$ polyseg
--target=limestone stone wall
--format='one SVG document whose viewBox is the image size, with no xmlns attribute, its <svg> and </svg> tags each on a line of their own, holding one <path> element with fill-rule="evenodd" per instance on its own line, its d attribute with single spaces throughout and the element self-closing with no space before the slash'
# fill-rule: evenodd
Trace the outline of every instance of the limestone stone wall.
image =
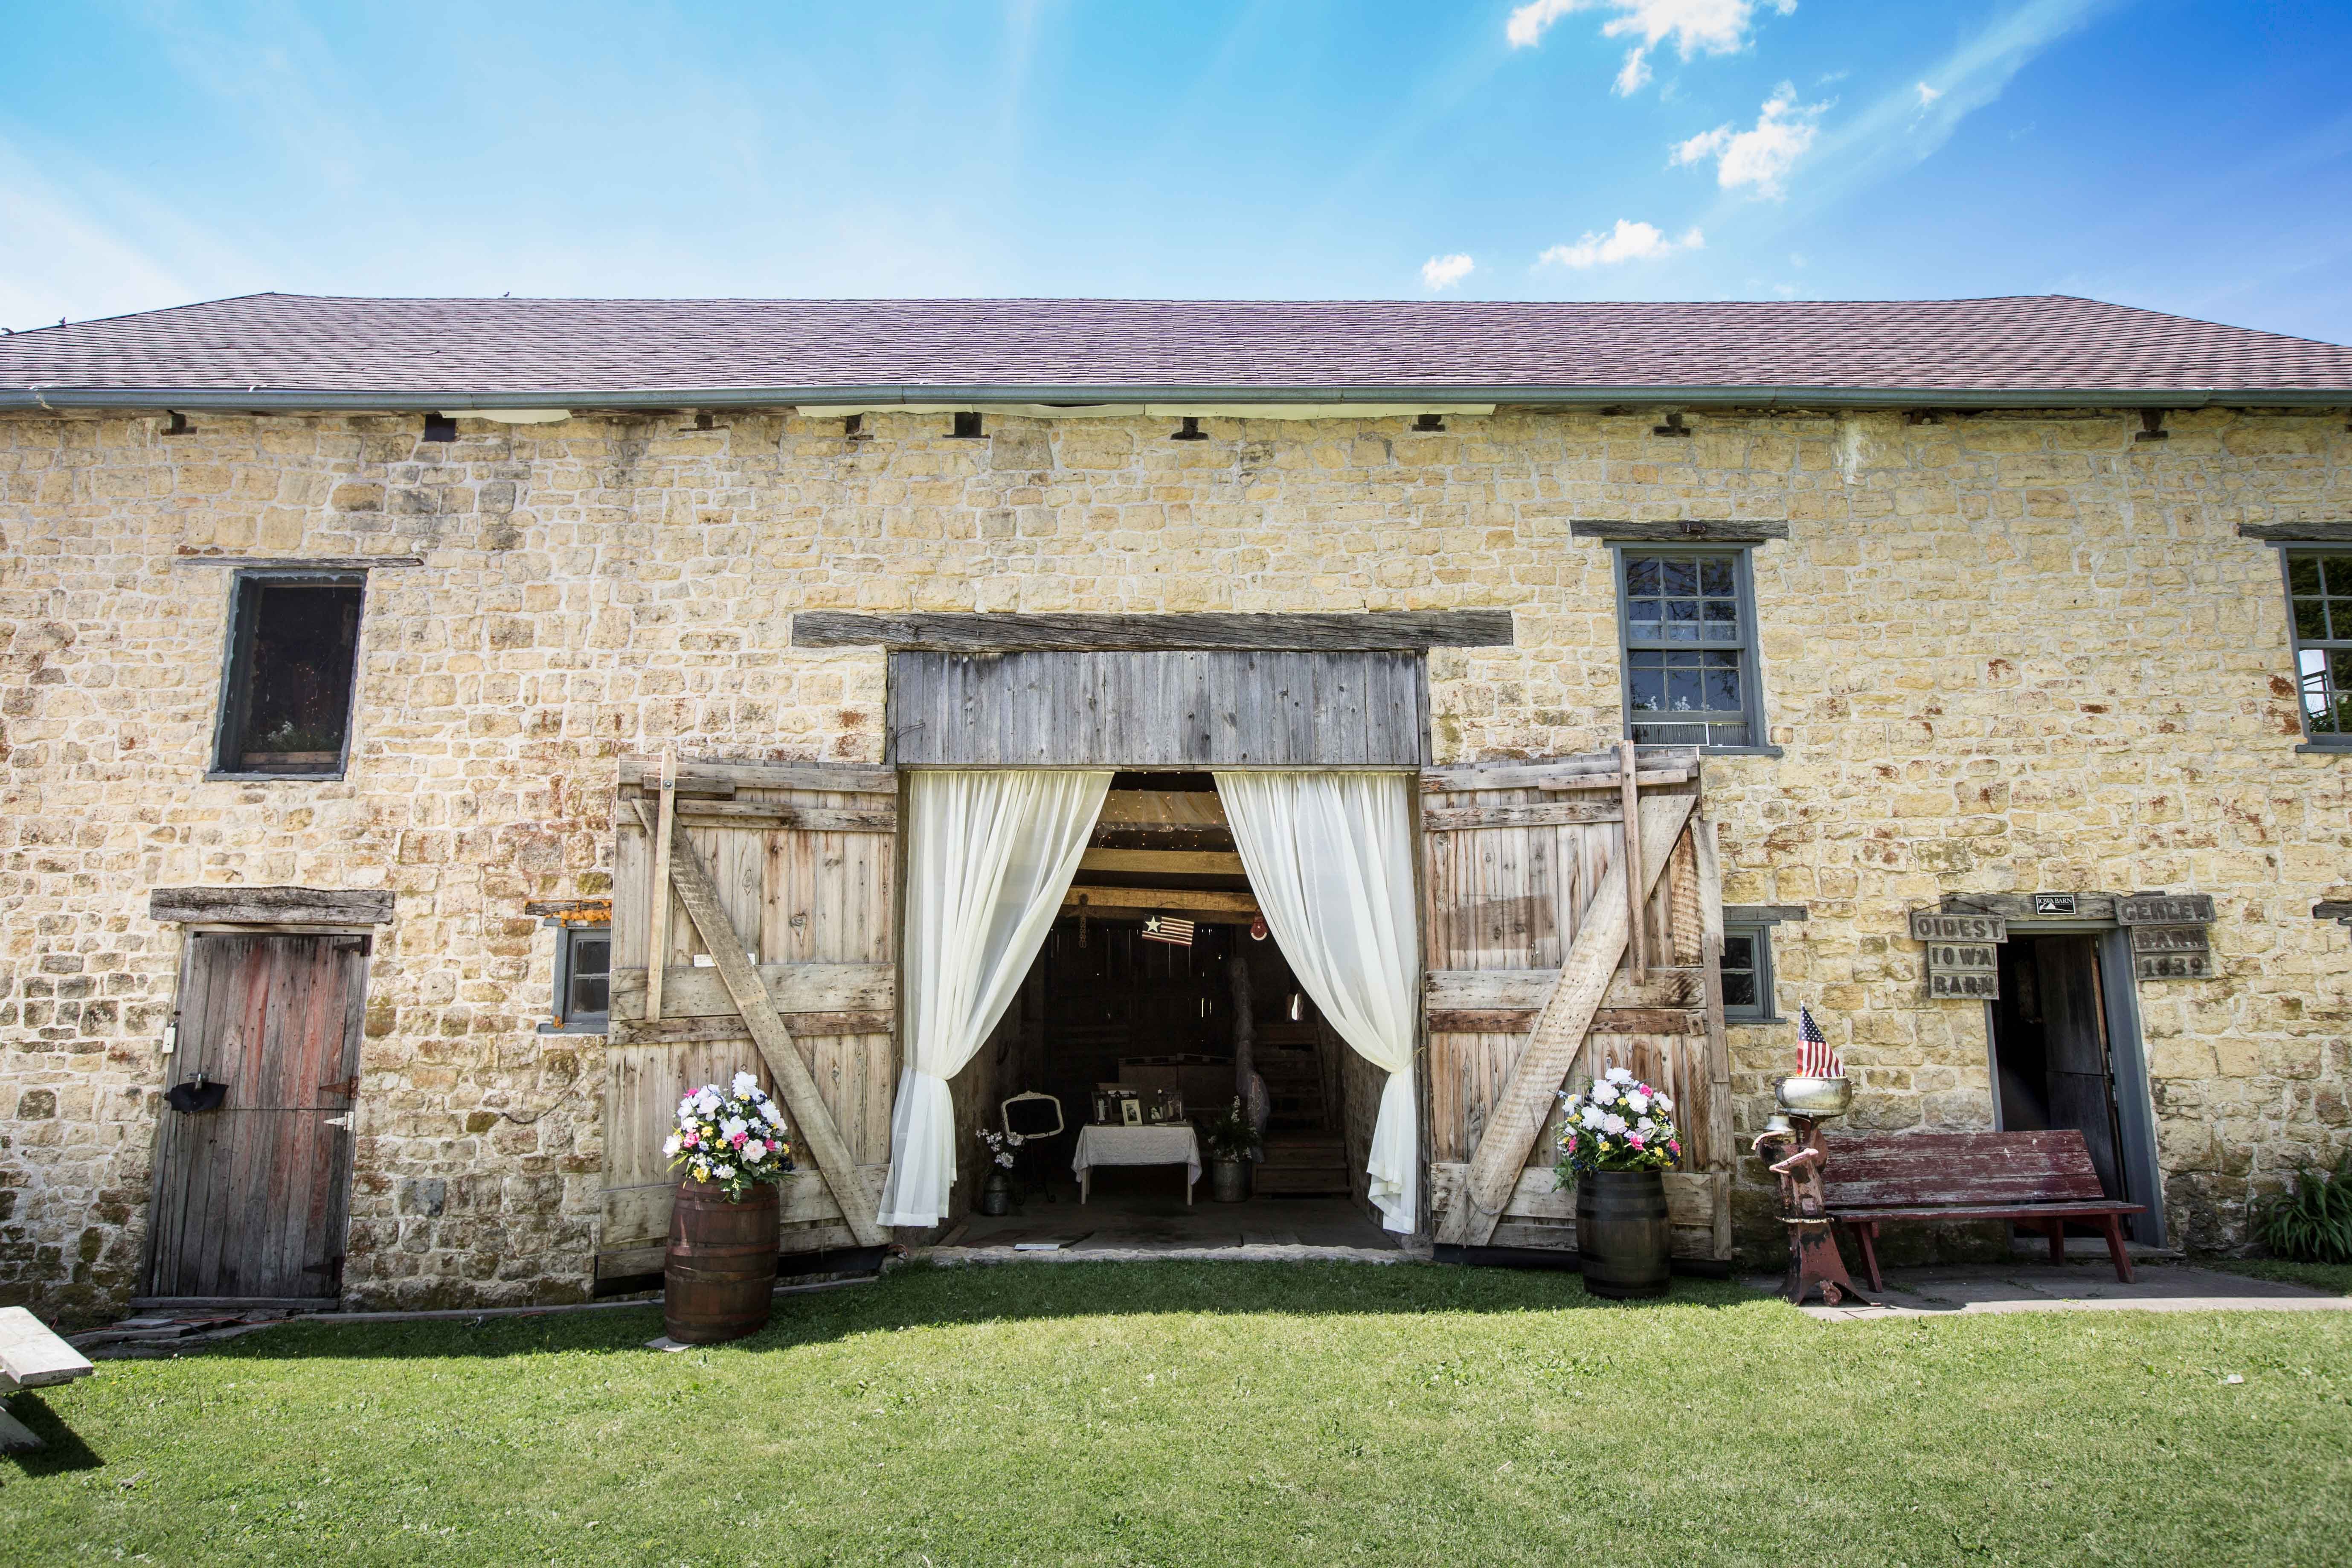
<svg viewBox="0 0 2352 1568">
<path fill-rule="evenodd" d="M 1650 415 L 1510 412 L 1420 435 L 1401 420 L 1203 423 L 1211 440 L 1171 443 L 1167 420 L 990 421 L 987 439 L 949 439 L 945 416 L 869 416 L 870 441 L 845 440 L 840 421 L 724 414 L 704 433 L 676 415 L 509 427 L 464 420 L 456 443 L 422 443 L 415 417 L 196 416 L 180 437 L 150 417 L 0 417 L 0 1296 L 95 1311 L 135 1289 L 180 936 L 145 916 L 151 887 L 205 882 L 390 888 L 397 905 L 372 958 L 347 1283 L 364 1303 L 548 1300 L 587 1288 L 600 1156 L 600 1042 L 542 1034 L 553 942 L 522 904 L 605 892 L 614 759 L 660 746 L 743 756 L 879 760 L 885 689 L 879 655 L 788 647 L 797 608 L 1158 612 L 1509 607 L 1519 646 L 1432 655 L 1434 743 L 1441 762 L 1591 749 L 1619 732 L 1618 654 L 1608 550 L 1569 531 L 1571 519 L 1786 521 L 1792 535 L 1754 553 L 1769 738 L 1785 754 L 1708 760 L 1732 901 L 1809 906 L 1776 940 L 1783 1012 L 1810 1002 L 1865 1080 L 1864 1125 L 1982 1127 L 1991 1117 L 1983 1009 L 1926 1000 L 1905 911 L 1956 891 L 2168 888 L 2214 895 L 2217 978 L 2139 987 L 2174 1236 L 2201 1247 L 2240 1244 L 2248 1195 L 2347 1142 L 2347 931 L 2309 915 L 2315 901 L 2352 898 L 2347 759 L 2299 753 L 2278 562 L 2236 524 L 2352 518 L 2352 441 L 2336 416 L 2189 413 L 2151 444 L 2124 415 L 1695 416 L 1693 438 L 1655 437 Z M 370 575 L 352 771 L 341 781 L 206 782 L 231 574 L 212 557 L 422 556 Z M 1784 1026 L 1734 1037 L 1744 1125 L 1790 1049 Z"/>
</svg>

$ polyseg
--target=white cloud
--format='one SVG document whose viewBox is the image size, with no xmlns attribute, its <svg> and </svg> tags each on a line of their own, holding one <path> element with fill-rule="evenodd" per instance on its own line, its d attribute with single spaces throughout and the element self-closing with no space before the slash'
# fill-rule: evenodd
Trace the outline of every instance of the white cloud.
<svg viewBox="0 0 2352 1568">
<path fill-rule="evenodd" d="M 1762 104 L 1756 126 L 1741 132 L 1727 123 L 1676 143 L 1670 157 L 1675 165 L 1694 164 L 1713 156 L 1717 161 L 1718 184 L 1726 190 L 1752 185 L 1759 195 L 1777 196 L 1781 194 L 1780 179 L 1811 146 L 1818 132 L 1818 120 L 1828 104 L 1799 105 L 1792 85 L 1783 84 Z"/>
<path fill-rule="evenodd" d="M 1554 23 L 1572 12 L 1605 8 L 1615 13 L 1601 28 L 1603 37 L 1635 37 L 1613 86 L 1619 95 L 1630 95 L 1652 79 L 1648 53 L 1670 38 L 1684 60 L 1696 53 L 1728 54 L 1747 48 L 1759 8 L 1768 8 L 1784 16 L 1796 9 L 1796 0 L 1530 0 L 1512 10 L 1507 24 L 1507 38 L 1513 48 L 1533 47 Z"/>
<path fill-rule="evenodd" d="M 1932 87 L 1925 81 L 1921 81 L 1916 84 L 1916 89 L 1920 106 L 1925 107 L 1933 103 L 1944 95 L 1941 90 Z"/>
<path fill-rule="evenodd" d="M 1421 274 L 1424 287 L 1432 290 L 1442 290 L 1457 285 L 1475 269 L 1474 258 L 1466 254 L 1457 253 L 1441 257 L 1433 256 L 1423 264 Z"/>
<path fill-rule="evenodd" d="M 1704 247 L 1702 230 L 1694 226 L 1677 239 L 1671 239 L 1652 224 L 1620 218 L 1608 233 L 1588 232 L 1574 245 L 1556 245 L 1542 252 L 1538 262 L 1579 268 L 1632 261 L 1663 259 L 1680 251 Z"/>
</svg>

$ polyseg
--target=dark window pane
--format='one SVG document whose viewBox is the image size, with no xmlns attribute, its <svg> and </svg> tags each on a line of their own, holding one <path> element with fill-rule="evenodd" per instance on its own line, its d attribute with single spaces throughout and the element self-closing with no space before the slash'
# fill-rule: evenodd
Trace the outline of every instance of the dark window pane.
<svg viewBox="0 0 2352 1568">
<path fill-rule="evenodd" d="M 2288 570 L 2290 592 L 2297 595 L 2316 595 L 2322 592 L 2320 561 L 2316 556 L 2290 556 Z"/>
<path fill-rule="evenodd" d="M 2332 554 L 2324 558 L 2326 590 L 2331 596 L 2352 597 L 2352 554 Z"/>
<path fill-rule="evenodd" d="M 1636 653 L 1632 656 L 1632 667 L 1629 672 L 1631 705 L 1637 711 L 1656 711 L 1664 707 L 1664 679 L 1662 665 L 1663 655 Z"/>
<path fill-rule="evenodd" d="M 239 584 L 233 635 L 235 641 L 228 689 L 224 692 L 224 735 L 216 765 L 223 771 L 329 774 L 340 771 L 347 725 L 362 590 L 358 584 L 311 584 L 249 580 Z"/>
<path fill-rule="evenodd" d="M 1626 563 L 1627 592 L 1629 595 L 1655 595 L 1659 591 L 1658 559 L 1651 557 L 1628 557 Z M 2314 592 L 2317 591 L 2315 567 Z"/>
<path fill-rule="evenodd" d="M 1697 669 L 1686 664 L 1678 663 L 1666 671 L 1666 707 L 1673 711 L 1686 712 L 1704 709 L 1703 688 Z"/>
<path fill-rule="evenodd" d="M 2338 691 L 2352 690 L 2352 650 L 2333 650 L 2328 653 L 2329 668 L 2329 684 Z"/>
<path fill-rule="evenodd" d="M 1629 610 L 1629 638 L 1638 641 L 1662 641 L 1659 605 L 1654 600 L 1636 603 Z"/>
<path fill-rule="evenodd" d="M 2294 603 L 2295 635 L 2299 639 L 2322 640 L 2328 637 L 2328 622 L 2324 601 L 2314 599 L 2296 599 Z"/>
<path fill-rule="evenodd" d="M 1728 668 L 1716 667 L 1707 669 L 1706 685 L 1706 698 L 1705 706 L 1713 712 L 1737 712 L 1742 708 L 1738 666 L 1734 664 Z"/>
<path fill-rule="evenodd" d="M 1710 557 L 1700 560 L 1700 591 L 1707 595 L 1730 596 L 1735 593 L 1735 574 L 1732 559 L 1727 557 Z"/>
<path fill-rule="evenodd" d="M 1690 595 L 1696 591 L 1696 563 L 1688 557 L 1664 557 L 1657 560 L 1664 593 Z"/>
<path fill-rule="evenodd" d="M 573 973 L 601 975 L 609 973 L 610 941 L 608 936 L 580 936 L 573 939 Z"/>
<path fill-rule="evenodd" d="M 1755 974 L 1748 972 L 1736 972 L 1727 969 L 1723 975 L 1723 998 L 1726 1008 L 1754 1008 L 1759 1004 Z"/>
<path fill-rule="evenodd" d="M 1705 635 L 1707 641 L 1734 642 L 1738 639 L 1738 614 L 1737 601 L 1709 601 L 1704 605 Z"/>
<path fill-rule="evenodd" d="M 1678 642 L 1696 642 L 1699 637 L 1699 608 L 1697 601 L 1689 599 L 1671 599 L 1664 602 L 1666 625 L 1665 640 Z"/>
<path fill-rule="evenodd" d="M 609 978 L 607 975 L 574 976 L 570 1016 L 576 1018 L 591 1016 L 601 1016 L 608 1013 Z"/>
<path fill-rule="evenodd" d="M 609 1005 L 610 936 L 601 931 L 593 935 L 579 932 L 567 933 L 570 942 L 570 983 L 565 1013 L 567 1020 L 584 1021 L 606 1015 Z"/>
<path fill-rule="evenodd" d="M 1722 964 L 1725 969 L 1752 970 L 1754 966 L 1754 939 L 1752 935 L 1727 933 L 1724 940 Z"/>
</svg>

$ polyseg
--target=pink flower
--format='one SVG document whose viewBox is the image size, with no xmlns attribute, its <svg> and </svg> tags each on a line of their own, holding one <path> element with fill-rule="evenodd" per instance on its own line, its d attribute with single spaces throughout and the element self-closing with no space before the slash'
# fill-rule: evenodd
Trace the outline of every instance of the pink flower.
<svg viewBox="0 0 2352 1568">
<path fill-rule="evenodd" d="M 1638 1133 L 1629 1135 L 1627 1141 L 1631 1148 L 1641 1149 L 1645 1146 L 1643 1138 Z"/>
<path fill-rule="evenodd" d="M 1680 1148 L 1678 1141 L 1670 1141 L 1667 1146 L 1673 1153 L 1679 1155 Z"/>
<path fill-rule="evenodd" d="M 748 1133 L 737 1132 L 730 1141 L 734 1147 L 740 1148 L 749 1142 Z"/>
<path fill-rule="evenodd" d="M 766 1144 L 767 1150 L 772 1153 L 779 1151 L 782 1147 L 781 1143 L 773 1140 L 767 1140 Z"/>
<path fill-rule="evenodd" d="M 698 1145 L 700 1141 L 698 1133 L 688 1132 L 683 1136 L 683 1142 L 686 1147 L 695 1147 Z"/>
</svg>

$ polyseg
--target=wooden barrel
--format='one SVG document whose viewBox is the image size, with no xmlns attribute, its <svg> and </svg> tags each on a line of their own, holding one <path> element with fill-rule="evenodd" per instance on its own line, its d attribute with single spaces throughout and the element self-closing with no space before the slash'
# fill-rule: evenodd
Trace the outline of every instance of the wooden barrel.
<svg viewBox="0 0 2352 1568">
<path fill-rule="evenodd" d="M 689 1180 L 680 1183 L 671 1217 L 665 1258 L 664 1330 L 672 1341 L 682 1343 L 716 1343 L 745 1337 L 767 1326 L 772 1310 L 779 1240 L 779 1188 L 772 1184 L 755 1186 L 741 1202 L 730 1202 L 719 1185 Z"/>
<path fill-rule="evenodd" d="M 1661 1173 L 1652 1172 L 1600 1172 L 1580 1176 L 1577 1187 L 1577 1240 L 1584 1288 L 1591 1294 L 1618 1299 L 1665 1295 L 1670 1282 L 1668 1209 Z"/>
</svg>

